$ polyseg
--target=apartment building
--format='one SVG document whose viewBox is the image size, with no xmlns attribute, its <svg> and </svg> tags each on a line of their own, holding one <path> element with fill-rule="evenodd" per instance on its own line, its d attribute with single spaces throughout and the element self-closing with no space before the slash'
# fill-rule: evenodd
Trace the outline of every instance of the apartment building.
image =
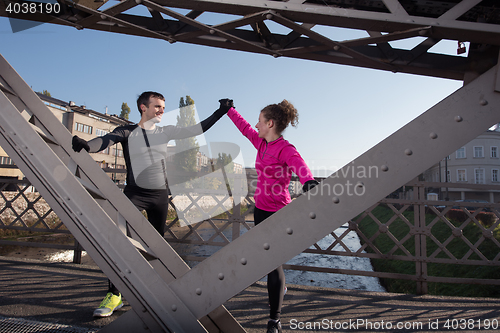
<svg viewBox="0 0 500 333">
<path fill-rule="evenodd" d="M 473 184 L 500 185 L 500 128 L 498 125 L 493 127 L 451 154 L 434 166 L 423 173 L 423 180 L 431 182 L 446 182 L 458 184 Z M 460 188 L 450 188 L 448 191 L 448 197 L 452 200 L 462 200 L 467 199 L 482 200 L 486 200 L 490 202 L 500 202 L 500 193 L 492 189 L 483 191 Z"/>
<path fill-rule="evenodd" d="M 98 136 L 102 136 L 110 132 L 115 128 L 122 125 L 130 124 L 132 123 L 113 114 L 102 113 L 89 109 L 84 106 L 78 106 L 73 102 L 67 102 L 37 93 L 40 98 L 52 112 L 55 116 L 68 130 L 73 135 L 77 135 L 86 140 L 90 140 Z M 93 159 L 100 165 L 113 180 L 120 184 L 125 183 L 125 173 L 116 171 L 125 169 L 125 163 L 122 149 L 120 145 L 116 145 L 101 152 L 92 154 Z M 0 179 L 22 179 L 25 177 L 1 147 L 0 150 Z"/>
</svg>

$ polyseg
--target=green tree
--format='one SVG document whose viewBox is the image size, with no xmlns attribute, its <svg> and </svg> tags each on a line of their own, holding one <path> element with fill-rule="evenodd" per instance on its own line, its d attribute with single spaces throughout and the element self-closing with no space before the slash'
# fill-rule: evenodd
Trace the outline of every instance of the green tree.
<svg viewBox="0 0 500 333">
<path fill-rule="evenodd" d="M 51 95 L 49 91 L 45 90 L 44 91 L 43 89 L 42 94 L 46 96 L 51 97 Z"/>
<path fill-rule="evenodd" d="M 217 159 L 217 169 L 222 168 L 224 168 L 224 172 L 226 173 L 226 177 L 225 182 L 228 180 L 229 184 L 225 183 L 228 190 L 233 186 L 234 180 L 230 178 L 232 177 L 227 176 L 228 173 L 234 173 L 234 165 L 233 160 L 230 154 L 229 155 L 225 153 L 219 153 Z M 220 190 L 222 187 L 222 183 L 219 187 Z"/>
<path fill-rule="evenodd" d="M 120 117 L 125 119 L 128 120 L 129 120 L 129 115 L 131 111 L 130 107 L 129 107 L 126 102 L 122 103 Z"/>
<path fill-rule="evenodd" d="M 217 160 L 217 164 L 218 168 L 219 168 L 223 167 L 227 165 L 226 169 L 225 167 L 226 172 L 230 173 L 234 173 L 234 165 L 232 159 L 231 154 L 227 155 L 226 153 L 219 153 L 218 156 Z"/>
<path fill-rule="evenodd" d="M 199 150 L 199 146 L 195 138 L 191 137 L 185 139 L 175 140 L 177 154 L 174 155 L 174 165 L 179 172 L 188 173 L 197 173 L 197 154 Z M 181 97 L 179 104 L 179 114 L 177 117 L 177 126 L 182 127 L 188 127 L 196 124 L 194 101 L 190 96 L 186 96 L 186 98 Z"/>
</svg>

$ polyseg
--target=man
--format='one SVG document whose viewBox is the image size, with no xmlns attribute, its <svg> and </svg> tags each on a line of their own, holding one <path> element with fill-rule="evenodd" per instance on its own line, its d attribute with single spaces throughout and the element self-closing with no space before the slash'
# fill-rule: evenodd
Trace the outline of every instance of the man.
<svg viewBox="0 0 500 333">
<path fill-rule="evenodd" d="M 232 100 L 226 99 L 220 100 L 220 107 L 209 117 L 198 124 L 187 127 L 179 127 L 170 125 L 162 127 L 156 126 L 161 120 L 165 107 L 165 98 L 160 93 L 148 91 L 141 94 L 137 100 L 137 104 L 141 117 L 139 124 L 120 126 L 104 136 L 95 138 L 87 142 L 75 135 L 72 140 L 73 149 L 79 153 L 83 148 L 88 152 L 93 153 L 101 151 L 118 142 L 122 145 L 127 171 L 124 193 L 139 210 L 145 210 L 149 221 L 158 232 L 163 236 L 168 209 L 168 190 L 166 174 L 167 143 L 171 140 L 187 138 L 202 134 L 215 124 L 232 106 Z M 94 317 L 106 317 L 111 315 L 113 311 L 123 306 L 121 295 L 115 286 L 108 279 L 109 284 L 108 293 L 94 313 Z"/>
</svg>

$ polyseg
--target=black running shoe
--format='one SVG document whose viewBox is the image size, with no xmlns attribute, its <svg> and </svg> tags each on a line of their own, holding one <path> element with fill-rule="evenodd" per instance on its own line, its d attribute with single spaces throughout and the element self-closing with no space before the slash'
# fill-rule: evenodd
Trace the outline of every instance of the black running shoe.
<svg viewBox="0 0 500 333">
<path fill-rule="evenodd" d="M 281 333 L 282 331 L 281 324 L 279 320 L 277 322 L 273 320 L 269 320 L 268 324 L 267 325 L 267 333 Z"/>
</svg>

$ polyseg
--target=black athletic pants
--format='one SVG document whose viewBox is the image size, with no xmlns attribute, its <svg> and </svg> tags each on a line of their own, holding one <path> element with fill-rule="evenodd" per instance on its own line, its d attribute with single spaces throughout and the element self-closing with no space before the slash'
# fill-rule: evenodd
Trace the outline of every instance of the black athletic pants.
<svg viewBox="0 0 500 333">
<path fill-rule="evenodd" d="M 283 304 L 283 300 L 285 284 L 285 275 L 282 266 L 280 266 L 268 274 L 267 281 L 268 294 L 270 306 L 270 318 L 276 320 L 280 319 L 281 309 Z M 257 225 L 264 220 L 272 215 L 274 212 L 265 211 L 255 207 L 254 213 L 254 217 L 255 225 Z"/>
<path fill-rule="evenodd" d="M 124 190 L 124 193 L 129 199 L 140 211 L 145 210 L 147 214 L 148 220 L 163 238 L 165 231 L 165 223 L 167 218 L 168 208 L 168 190 L 156 190 L 146 189 L 135 186 L 127 185 Z M 118 289 L 108 280 L 109 285 L 108 292 L 111 292 L 117 296 L 119 293 Z"/>
</svg>

